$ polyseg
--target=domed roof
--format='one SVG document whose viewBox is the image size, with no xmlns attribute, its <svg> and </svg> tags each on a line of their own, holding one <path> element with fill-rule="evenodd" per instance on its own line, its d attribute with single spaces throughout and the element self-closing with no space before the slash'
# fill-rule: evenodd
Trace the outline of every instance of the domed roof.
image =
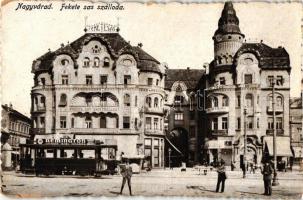
<svg viewBox="0 0 303 200">
<path fill-rule="evenodd" d="M 239 25 L 239 20 L 237 16 L 236 17 L 236 12 L 233 6 L 232 2 L 225 2 L 224 8 L 222 11 L 221 16 L 218 23 L 218 28 L 215 33 L 215 35 L 220 34 L 237 33 L 243 35 L 240 30 Z"/>
<path fill-rule="evenodd" d="M 147 53 L 140 47 L 132 46 L 118 33 L 87 33 L 70 44 L 65 45 L 67 46 L 62 45 L 60 48 L 53 52 L 50 51 L 38 58 L 33 62 L 32 72 L 35 73 L 41 71 L 47 71 L 53 68 L 52 63 L 56 56 L 62 54 L 66 54 L 71 56 L 74 61 L 75 65 L 77 65 L 76 60 L 79 56 L 82 50 L 83 45 L 87 44 L 90 41 L 95 39 L 100 41 L 105 44 L 109 52 L 113 58 L 118 58 L 120 55 L 131 52 L 134 56 L 138 64 L 138 68 L 142 71 L 147 71 L 151 72 L 162 73 L 158 65 L 161 63 Z M 77 66 L 74 67 L 77 68 Z"/>
</svg>

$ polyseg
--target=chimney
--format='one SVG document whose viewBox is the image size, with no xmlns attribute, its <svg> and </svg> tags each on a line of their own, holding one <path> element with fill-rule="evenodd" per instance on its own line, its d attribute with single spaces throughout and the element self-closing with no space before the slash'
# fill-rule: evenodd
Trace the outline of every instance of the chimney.
<svg viewBox="0 0 303 200">
<path fill-rule="evenodd" d="M 61 47 L 64 47 L 64 43 L 61 43 Z"/>
<path fill-rule="evenodd" d="M 9 104 L 10 109 L 13 109 L 13 106 L 11 102 Z"/>
<path fill-rule="evenodd" d="M 138 47 L 142 48 L 143 46 L 144 45 L 140 42 L 139 44 L 138 42 Z"/>
</svg>

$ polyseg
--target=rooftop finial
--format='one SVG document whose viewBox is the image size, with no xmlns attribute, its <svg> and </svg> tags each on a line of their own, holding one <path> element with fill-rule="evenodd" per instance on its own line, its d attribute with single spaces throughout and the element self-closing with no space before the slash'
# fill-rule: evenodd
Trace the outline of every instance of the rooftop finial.
<svg viewBox="0 0 303 200">
<path fill-rule="evenodd" d="M 84 31 L 86 34 L 87 30 L 87 18 L 89 17 L 85 16 L 85 26 Z"/>
</svg>

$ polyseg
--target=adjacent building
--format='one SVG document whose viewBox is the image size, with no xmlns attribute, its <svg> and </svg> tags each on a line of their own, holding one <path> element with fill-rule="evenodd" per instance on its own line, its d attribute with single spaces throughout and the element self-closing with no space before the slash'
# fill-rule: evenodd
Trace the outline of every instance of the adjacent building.
<svg viewBox="0 0 303 200">
<path fill-rule="evenodd" d="M 302 107 L 302 98 L 291 98 L 290 101 L 290 127 L 291 145 L 293 153 L 293 163 L 294 167 L 299 166 L 302 161 L 303 155 L 303 141 L 302 122 L 303 118 Z"/>
<path fill-rule="evenodd" d="M 292 155 L 290 148 L 289 116 L 290 82 L 290 73 L 291 69 L 288 52 L 282 47 L 274 48 L 267 45 L 262 41 L 255 43 L 247 43 L 245 39 L 245 35 L 240 31 L 238 18 L 231 2 L 226 2 L 218 23 L 218 28 L 213 36 L 214 46 L 214 58 L 210 64 L 206 66 L 204 87 L 205 99 L 205 116 L 206 121 L 202 132 L 204 140 L 204 157 L 210 162 L 223 158 L 229 166 L 232 162 L 238 169 L 243 163 L 244 159 L 245 133 L 247 136 L 246 143 L 247 141 L 246 159 L 249 163 L 260 164 L 264 153 L 269 156 L 273 156 L 273 128 L 276 127 L 277 139 L 277 147 L 278 162 L 282 159 L 286 159 Z"/>
<path fill-rule="evenodd" d="M 203 106 L 201 101 L 199 101 L 199 88 L 204 71 L 203 69 L 192 69 L 189 68 L 185 69 L 166 69 L 165 85 L 166 99 L 165 103 L 166 111 L 165 126 L 167 143 L 165 151 L 166 151 L 166 164 L 168 167 L 168 162 L 171 162 L 171 166 L 179 166 L 182 161 L 187 163 L 191 166 L 199 160 L 201 148 L 201 142 L 200 134 L 202 130 L 201 122 L 202 118 L 201 113 Z"/>
<path fill-rule="evenodd" d="M 2 110 L 1 115 L 2 113 L 1 124 L 1 166 L 3 170 L 9 170 L 13 169 L 18 166 L 19 156 L 19 144 L 22 143 L 24 144 L 30 137 L 31 119 L 14 109 L 11 103 L 9 106 L 6 104 L 2 106 Z"/>
<path fill-rule="evenodd" d="M 33 61 L 32 73 L 34 73 L 34 85 L 31 92 L 32 105 L 31 110 L 31 115 L 33 122 L 33 133 L 34 141 L 48 139 L 59 139 L 63 138 L 80 139 L 99 141 L 105 144 L 116 144 L 118 148 L 116 156 L 118 160 L 122 153 L 124 157 L 135 158 L 146 158 L 148 166 L 155 167 L 164 167 L 164 102 L 165 92 L 164 87 L 165 67 L 158 61 L 143 50 L 141 44 L 133 46 L 117 33 L 87 33 L 70 44 L 62 45 L 57 51 L 50 51 Z M 72 152 L 67 152 L 66 157 L 72 156 Z M 46 156 L 54 156 L 50 153 L 46 152 Z M 82 152 L 84 157 L 89 156 Z"/>
</svg>

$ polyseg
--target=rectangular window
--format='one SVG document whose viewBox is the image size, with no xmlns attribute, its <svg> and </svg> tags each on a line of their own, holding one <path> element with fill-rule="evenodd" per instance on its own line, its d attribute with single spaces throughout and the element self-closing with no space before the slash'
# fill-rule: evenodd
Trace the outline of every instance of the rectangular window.
<svg viewBox="0 0 303 200">
<path fill-rule="evenodd" d="M 126 85 L 131 84 L 131 76 L 129 75 L 124 75 L 124 84 Z"/>
<path fill-rule="evenodd" d="M 159 84 L 159 79 L 156 79 L 156 86 L 160 85 Z"/>
<path fill-rule="evenodd" d="M 222 120 L 222 128 L 223 130 L 227 130 L 228 128 L 228 118 L 227 117 L 223 117 Z"/>
<path fill-rule="evenodd" d="M 148 78 L 147 85 L 151 86 L 153 83 L 153 79 L 152 78 Z"/>
<path fill-rule="evenodd" d="M 268 117 L 267 120 L 268 125 L 268 129 L 271 130 L 273 129 L 273 118 L 272 117 Z"/>
<path fill-rule="evenodd" d="M 68 85 L 68 75 L 62 75 L 62 85 Z"/>
<path fill-rule="evenodd" d="M 276 129 L 279 130 L 283 129 L 283 126 L 282 117 L 277 117 L 276 120 Z"/>
<path fill-rule="evenodd" d="M 150 147 L 152 144 L 151 139 L 145 139 L 144 142 L 145 148 L 146 146 Z"/>
<path fill-rule="evenodd" d="M 253 118 L 254 117 L 250 116 L 248 117 L 247 118 L 247 125 L 248 129 L 253 129 Z"/>
<path fill-rule="evenodd" d="M 154 130 L 158 130 L 159 128 L 159 119 L 158 118 L 154 118 Z"/>
<path fill-rule="evenodd" d="M 278 86 L 282 86 L 283 84 L 283 76 L 277 76 L 276 81 L 276 85 Z"/>
<path fill-rule="evenodd" d="M 45 83 L 45 78 L 41 78 L 41 83 L 44 87 Z"/>
<path fill-rule="evenodd" d="M 107 77 L 109 76 L 105 75 L 101 75 L 100 78 L 100 84 L 102 85 L 106 85 L 107 83 Z"/>
<path fill-rule="evenodd" d="M 146 129 L 151 129 L 151 117 L 146 117 Z"/>
<path fill-rule="evenodd" d="M 225 77 L 220 77 L 219 80 L 220 85 L 225 85 L 226 84 L 225 79 Z"/>
<path fill-rule="evenodd" d="M 178 121 L 182 121 L 183 119 L 183 112 L 176 112 L 174 116 L 175 120 Z"/>
<path fill-rule="evenodd" d="M 100 119 L 100 128 L 106 128 L 106 117 L 105 116 L 101 116 Z"/>
<path fill-rule="evenodd" d="M 45 128 L 45 117 L 40 117 L 40 128 Z"/>
<path fill-rule="evenodd" d="M 123 128 L 125 129 L 129 129 L 130 127 L 130 117 L 126 116 L 124 116 L 123 119 Z"/>
<path fill-rule="evenodd" d="M 268 76 L 267 78 L 268 86 L 271 86 L 274 80 L 274 76 Z"/>
<path fill-rule="evenodd" d="M 92 85 L 92 81 L 93 83 L 92 79 L 92 75 L 86 75 L 86 85 Z"/>
<path fill-rule="evenodd" d="M 74 118 L 71 118 L 71 128 L 74 128 Z"/>
<path fill-rule="evenodd" d="M 66 128 L 66 116 L 60 116 L 60 128 Z"/>
<path fill-rule="evenodd" d="M 92 128 L 92 121 L 91 117 L 86 117 L 85 122 L 85 128 Z"/>
<path fill-rule="evenodd" d="M 153 152 L 154 151 L 153 153 L 154 157 L 154 165 L 155 167 L 159 167 L 159 147 L 155 148 L 154 148 Z"/>
<path fill-rule="evenodd" d="M 212 123 L 212 130 L 218 130 L 218 118 L 213 118 Z"/>
<path fill-rule="evenodd" d="M 237 118 L 237 129 L 240 130 L 241 128 L 241 118 Z"/>
<path fill-rule="evenodd" d="M 241 96 L 239 94 L 237 97 L 237 107 L 240 107 L 241 105 Z"/>
<path fill-rule="evenodd" d="M 246 84 L 252 84 L 252 74 L 245 74 L 245 78 L 244 76 L 245 80 L 244 79 L 245 83 Z"/>
</svg>

